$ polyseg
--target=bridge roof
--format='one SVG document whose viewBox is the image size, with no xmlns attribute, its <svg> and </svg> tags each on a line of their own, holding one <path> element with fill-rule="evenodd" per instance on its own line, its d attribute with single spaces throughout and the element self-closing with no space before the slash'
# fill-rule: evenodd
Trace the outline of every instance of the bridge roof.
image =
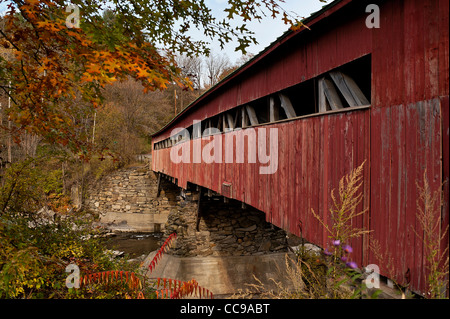
<svg viewBox="0 0 450 319">
<path fill-rule="evenodd" d="M 208 97 L 214 94 L 216 91 L 235 79 L 244 72 L 258 63 L 265 57 L 275 51 L 281 45 L 302 33 L 309 31 L 308 29 L 320 21 L 327 18 L 332 14 L 340 9 L 354 0 L 335 0 L 310 16 L 302 20 L 302 23 L 309 28 L 302 27 L 300 30 L 294 31 L 290 29 L 288 30 L 267 47 L 250 60 L 228 75 L 218 83 L 206 91 L 186 107 L 164 126 L 159 130 L 151 135 L 152 137 L 157 136 L 164 131 L 187 113 L 196 108 L 202 106 L 202 102 Z"/>
</svg>

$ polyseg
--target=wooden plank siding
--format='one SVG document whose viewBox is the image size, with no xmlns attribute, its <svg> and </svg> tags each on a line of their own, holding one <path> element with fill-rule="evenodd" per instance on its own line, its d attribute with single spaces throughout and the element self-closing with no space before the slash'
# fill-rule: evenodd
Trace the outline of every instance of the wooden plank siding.
<svg viewBox="0 0 450 319">
<path fill-rule="evenodd" d="M 369 184 L 369 141 L 370 109 L 312 117 L 276 124 L 267 125 L 256 129 L 255 142 L 258 141 L 259 130 L 278 129 L 278 171 L 274 174 L 259 174 L 259 168 L 266 165 L 257 159 L 256 163 L 228 164 L 212 163 L 201 163 L 198 171 L 187 169 L 191 164 L 180 163 L 176 164 L 170 160 L 171 147 L 157 151 L 152 164 L 154 170 L 178 178 L 179 187 L 187 188 L 188 182 L 211 189 L 221 194 L 221 185 L 226 182 L 231 183 L 233 192 L 230 197 L 244 202 L 262 211 L 268 212 L 267 217 L 268 221 L 293 233 L 298 233 L 297 224 L 301 219 L 306 239 L 326 246 L 328 241 L 327 236 L 323 236 L 320 224 L 311 214 L 311 208 L 321 215 L 329 214 L 328 205 L 323 205 L 317 194 L 322 194 L 331 204 L 331 189 L 337 189 L 341 177 L 366 160 L 365 184 Z M 214 139 L 222 141 L 222 163 L 225 159 L 225 136 L 233 134 L 239 137 L 244 136 L 247 130 L 255 130 L 250 128 L 211 136 L 201 139 L 203 148 Z M 369 190 L 365 186 L 364 191 L 365 200 L 361 207 L 368 207 Z M 190 145 L 191 152 L 198 139 L 185 142 Z M 270 144 L 269 134 L 266 134 L 266 147 L 274 146 Z M 327 167 L 326 171 L 334 173 L 324 176 L 323 166 Z M 268 194 L 271 200 L 259 200 Z M 248 158 L 248 151 L 246 146 L 244 158 Z M 359 226 L 363 224 L 362 220 L 358 222 Z M 190 155 L 191 161 L 193 157 L 192 151 Z"/>
<path fill-rule="evenodd" d="M 284 90 L 313 79 L 318 80 L 337 68 L 362 57 L 370 56 L 371 86 L 370 107 L 314 114 L 215 135 L 222 138 L 222 163 L 173 163 L 170 159 L 171 148 L 153 149 L 152 170 L 177 178 L 179 187 L 187 188 L 189 182 L 222 193 L 223 183 L 229 184 L 227 195 L 265 212 L 267 221 L 300 236 L 298 225 L 301 221 L 304 238 L 325 248 L 329 243 L 328 235 L 311 213 L 312 208 L 330 224 L 331 190 L 337 189 L 340 178 L 365 161 L 363 192 L 364 199 L 359 208 L 368 208 L 368 214 L 357 219 L 354 226 L 372 229 L 371 235 L 353 241 L 354 259 L 359 265 L 378 264 L 383 275 L 390 277 L 418 292 L 425 292 L 427 276 L 423 244 L 413 231 L 421 228 L 416 216 L 418 194 L 416 182 L 421 183 L 425 170 L 432 189 L 439 189 L 443 183 L 444 200 L 441 217 L 441 229 L 445 230 L 449 222 L 449 41 L 448 0 L 422 0 L 360 1 L 342 0 L 335 3 L 306 22 L 312 29 L 287 33 L 255 58 L 196 101 L 153 137 L 154 144 L 171 136 L 174 127 L 189 127 L 196 120 L 203 120 L 237 107 L 241 107 L 264 97 L 277 97 Z M 278 145 L 270 145 L 270 135 L 266 133 L 265 144 L 273 152 L 278 149 L 278 169 L 275 174 L 265 175 L 259 174 L 259 168 L 267 165 L 262 163 L 236 163 L 236 151 L 232 163 L 225 163 L 225 137 L 229 135 L 241 138 L 251 130 L 255 130 L 256 144 L 263 129 L 278 129 Z M 381 29 L 369 29 L 365 27 L 365 6 L 370 3 L 379 4 L 381 14 Z M 394 260 L 393 267 L 388 267 L 367 248 L 371 240 L 379 241 L 383 255 Z M 198 142 L 204 147 L 213 137 L 187 141 L 191 151 Z M 246 147 L 243 152 L 246 159 L 249 152 Z"/>
</svg>

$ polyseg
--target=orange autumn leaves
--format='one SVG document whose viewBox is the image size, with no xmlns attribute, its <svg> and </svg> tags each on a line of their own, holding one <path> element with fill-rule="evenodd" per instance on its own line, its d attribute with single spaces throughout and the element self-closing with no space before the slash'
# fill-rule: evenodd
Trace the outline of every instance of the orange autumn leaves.
<svg viewBox="0 0 450 319">
<path fill-rule="evenodd" d="M 284 10 L 279 4 L 283 0 L 261 0 L 255 1 L 227 0 L 229 16 L 221 19 L 214 17 L 206 1 L 156 1 L 136 0 L 132 2 L 120 0 L 108 1 L 104 0 L 92 1 L 71 0 L 70 3 L 78 8 L 80 23 L 70 24 L 72 13 L 66 11 L 69 2 L 56 0 L 7 0 L 10 4 L 5 16 L 0 18 L 0 47 L 13 51 L 14 59 L 3 59 L 0 54 L 0 89 L 12 98 L 12 106 L 8 113 L 18 137 L 24 131 L 40 136 L 47 142 L 60 144 L 82 155 L 89 154 L 93 147 L 88 136 L 96 108 L 101 106 L 103 88 L 116 81 L 131 78 L 140 82 L 146 92 L 166 88 L 170 84 L 176 83 L 185 89 L 191 88 L 191 82 L 182 76 L 181 70 L 175 62 L 174 54 L 199 55 L 209 54 L 210 40 L 217 40 L 222 48 L 233 40 L 237 41 L 236 50 L 245 53 L 245 48 L 258 41 L 245 22 L 249 20 L 260 21 L 267 11 L 272 18 L 279 17 L 294 29 L 299 28 L 302 24 L 298 17 Z M 190 35 L 191 30 L 201 30 L 204 34 L 199 40 Z M 236 21 L 239 17 L 243 19 L 242 23 Z M 241 25 L 235 27 L 235 22 Z"/>
<path fill-rule="evenodd" d="M 7 15 L 3 18 L 4 26 L 0 35 L 0 45 L 12 49 L 14 59 L 0 60 L 1 66 L 6 71 L 7 79 L 2 79 L 3 89 L 11 96 L 12 106 L 8 113 L 9 118 L 15 123 L 16 141 L 23 131 L 41 136 L 48 142 L 60 144 L 83 154 L 89 153 L 92 149 L 83 126 L 83 119 L 90 117 L 102 102 L 102 89 L 115 81 L 131 77 L 139 81 L 144 87 L 145 91 L 165 89 L 170 82 L 175 82 L 185 87 L 189 87 L 190 83 L 187 79 L 182 79 L 171 54 L 160 52 L 150 43 L 124 36 L 114 39 L 113 45 L 96 36 L 97 32 L 109 32 L 102 20 L 86 22 L 86 28 L 67 28 L 66 23 L 67 14 L 60 2 L 49 0 L 27 0 L 18 2 L 16 7 L 10 6 Z"/>
</svg>

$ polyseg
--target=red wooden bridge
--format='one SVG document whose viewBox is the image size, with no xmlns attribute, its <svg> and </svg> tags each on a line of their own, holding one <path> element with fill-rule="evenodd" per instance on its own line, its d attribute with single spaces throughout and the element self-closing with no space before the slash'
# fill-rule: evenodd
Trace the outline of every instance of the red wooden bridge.
<svg viewBox="0 0 450 319">
<path fill-rule="evenodd" d="M 413 230 L 421 230 L 416 216 L 418 193 L 415 181 L 422 182 L 424 171 L 433 190 L 443 188 L 444 198 L 440 220 L 442 232 L 447 228 L 449 217 L 449 5 L 448 0 L 413 0 L 365 1 L 337 0 L 304 21 L 311 30 L 288 31 L 261 53 L 197 99 L 153 136 L 153 171 L 170 176 L 179 187 L 201 186 L 229 198 L 239 200 L 264 212 L 268 221 L 299 236 L 298 222 L 303 224 L 303 236 L 309 241 L 324 247 L 329 245 L 328 235 L 311 213 L 312 208 L 329 222 L 332 189 L 337 189 L 340 178 L 365 161 L 362 209 L 368 208 L 368 213 L 356 221 L 357 226 L 373 230 L 372 234 L 353 241 L 354 255 L 359 265 L 380 264 L 368 247 L 369 240 L 378 239 L 382 251 L 394 261 L 393 269 L 380 265 L 382 275 L 393 276 L 399 283 L 408 284 L 415 291 L 425 292 L 426 266 L 423 244 Z M 247 146 L 228 155 L 225 140 L 228 135 L 263 147 L 267 154 L 276 154 L 271 172 L 262 175 L 260 169 L 269 165 L 264 156 L 255 156 Z M 369 14 L 366 9 L 372 2 L 380 8 L 380 28 L 372 28 L 366 24 Z M 195 149 L 214 151 L 214 160 L 202 158 Z M 277 133 L 277 143 L 271 141 L 270 130 Z M 177 127 L 186 129 L 177 135 Z M 212 139 L 220 142 L 211 146 Z"/>
</svg>

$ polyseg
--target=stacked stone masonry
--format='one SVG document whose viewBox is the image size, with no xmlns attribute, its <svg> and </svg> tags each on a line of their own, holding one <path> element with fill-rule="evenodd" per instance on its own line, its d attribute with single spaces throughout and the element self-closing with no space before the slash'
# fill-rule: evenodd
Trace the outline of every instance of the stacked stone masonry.
<svg viewBox="0 0 450 319">
<path fill-rule="evenodd" d="M 127 231 L 163 231 L 166 221 L 171 209 L 176 205 L 174 192 L 168 192 L 167 196 L 163 190 L 158 198 L 156 197 L 157 191 L 157 176 L 145 166 L 139 166 L 137 167 L 130 167 L 119 170 L 103 178 L 90 190 L 90 194 L 86 204 L 89 209 L 100 214 L 101 221 L 106 224 L 110 225 L 112 229 Z M 168 184 L 167 180 L 162 182 Z M 165 185 L 166 188 L 171 185 Z"/>
<path fill-rule="evenodd" d="M 172 211 L 165 227 L 165 238 L 171 233 L 176 232 L 178 236 L 175 246 L 168 253 L 182 257 L 205 256 L 241 256 L 260 255 L 278 252 L 287 252 L 288 246 L 285 231 L 266 222 L 264 213 L 250 207 L 243 209 L 239 202 L 231 201 L 224 203 L 223 198 L 210 198 L 203 196 L 201 202 L 199 221 L 197 216 L 198 206 L 197 201 L 181 200 L 178 211 Z M 197 200 L 198 195 L 192 197 Z"/>
<path fill-rule="evenodd" d="M 243 208 L 239 202 L 232 200 L 225 204 L 223 197 L 210 197 L 203 193 L 200 206 L 200 215 L 198 215 L 198 203 L 199 193 L 194 191 L 182 192 L 176 185 L 165 179 L 161 179 L 160 195 L 157 197 L 158 180 L 157 175 L 144 166 L 126 168 L 115 172 L 102 179 L 90 191 L 90 195 L 86 203 L 89 209 L 100 214 L 100 221 L 113 230 L 147 232 L 164 231 L 163 241 L 171 233 L 176 232 L 178 236 L 175 246 L 168 252 L 175 256 L 184 257 L 207 256 L 241 256 L 260 255 L 287 251 L 286 232 L 265 221 L 265 214 L 251 207 Z"/>
</svg>

